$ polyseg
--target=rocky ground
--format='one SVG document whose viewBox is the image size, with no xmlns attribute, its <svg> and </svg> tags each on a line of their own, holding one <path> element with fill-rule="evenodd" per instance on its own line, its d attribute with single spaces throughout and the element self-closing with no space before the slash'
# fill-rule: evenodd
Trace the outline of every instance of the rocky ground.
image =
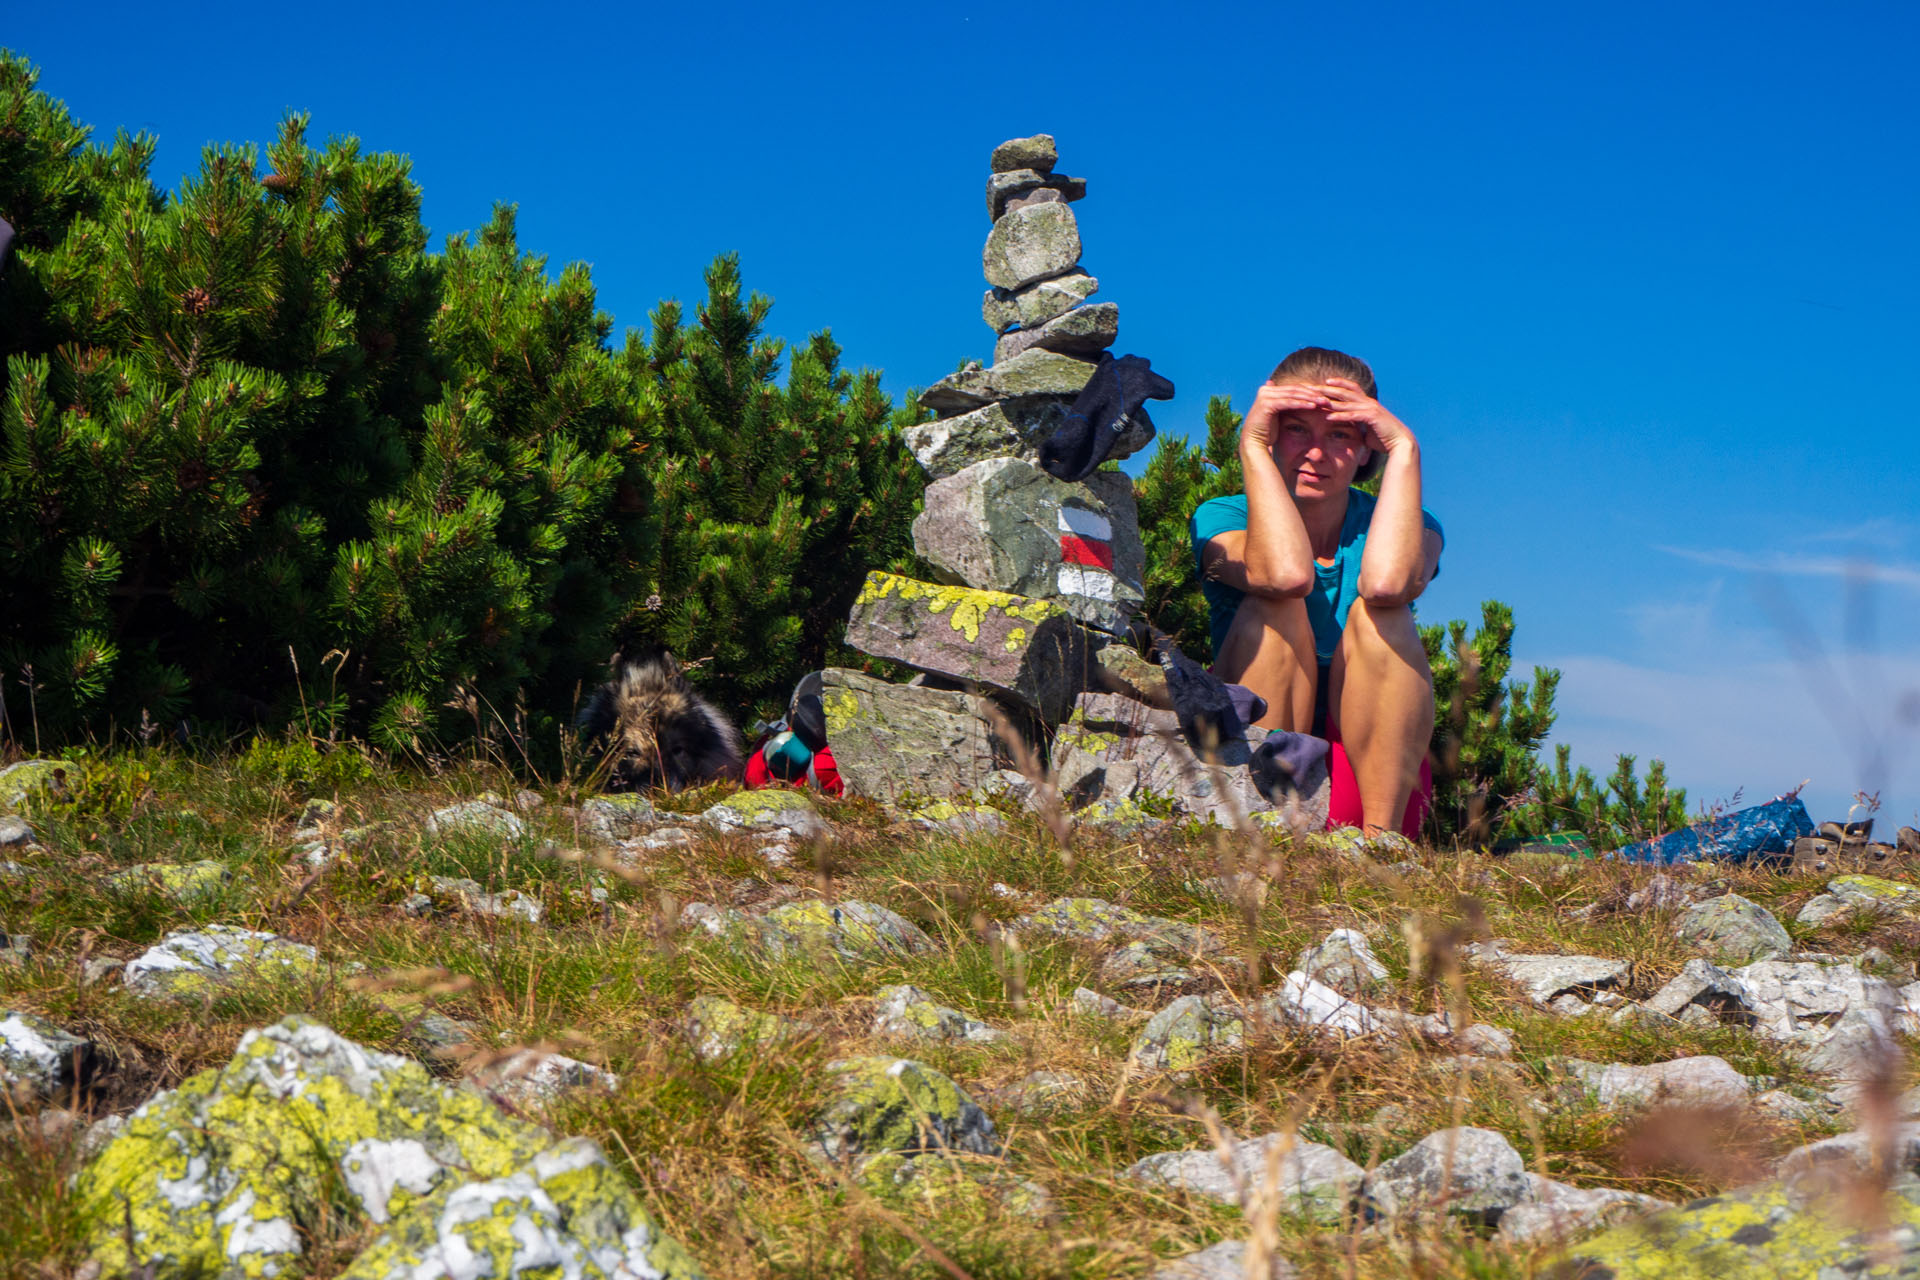
<svg viewBox="0 0 1920 1280">
<path fill-rule="evenodd" d="M 215 762 L 151 752 L 0 770 L 0 1064 L 11 1090 L 11 1138 L 0 1145 L 0 1253 L 9 1275 L 1075 1276 L 1080 1277 L 1841 1275 L 1920 1259 L 1920 1095 L 1903 1093 L 1902 1047 L 1920 1025 L 1920 866 L 1794 876 L 1719 866 L 1667 872 L 1549 854 L 1508 857 L 1170 822 L 1136 810 L 1068 827 L 1030 809 L 1021 789 L 918 809 L 719 789 L 643 801 L 521 789 L 504 771 L 406 774 L 295 742 Z"/>
</svg>

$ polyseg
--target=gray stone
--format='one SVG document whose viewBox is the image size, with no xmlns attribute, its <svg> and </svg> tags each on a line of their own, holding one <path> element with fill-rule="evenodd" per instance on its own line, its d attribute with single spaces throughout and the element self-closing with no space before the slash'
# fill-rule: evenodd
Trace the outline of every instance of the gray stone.
<svg viewBox="0 0 1920 1280">
<path fill-rule="evenodd" d="M 426 821 L 426 829 L 429 835 L 458 834 L 492 836 L 516 839 L 524 835 L 526 827 L 519 817 L 509 811 L 483 801 L 476 800 L 443 808 L 433 812 Z"/>
<path fill-rule="evenodd" d="M 1384 1029 L 1383 1020 L 1369 1007 L 1346 996 L 1302 972 L 1296 971 L 1288 974 L 1274 991 L 1262 997 L 1259 1007 L 1270 1020 L 1284 1021 L 1318 1030 L 1353 1037 L 1368 1036 Z"/>
<path fill-rule="evenodd" d="M 1086 1081 L 1078 1077 L 1049 1070 L 1036 1070 L 1009 1084 L 982 1095 L 994 1106 L 1008 1108 L 1029 1115 L 1057 1112 L 1084 1102 L 1090 1097 L 1090 1091 Z"/>
<path fill-rule="evenodd" d="M 1119 308 L 1115 302 L 1102 302 L 1083 305 L 1037 327 L 1016 329 L 1002 335 L 996 344 L 994 355 L 995 368 L 1030 349 L 1046 350 L 1091 360 L 1117 340 Z M 1146 434 L 1151 435 L 1150 422 Z"/>
<path fill-rule="evenodd" d="M 1751 1104 L 1754 1110 L 1790 1124 L 1805 1126 L 1823 1124 L 1829 1119 L 1829 1112 L 1820 1104 L 1806 1100 L 1784 1090 L 1775 1089 L 1757 1094 Z"/>
<path fill-rule="evenodd" d="M 1758 904 L 1736 894 L 1726 894 L 1696 903 L 1685 912 L 1677 927 L 1678 937 L 1710 947 L 1716 957 L 1742 963 L 1782 954 L 1792 950 L 1792 939 L 1776 918 Z"/>
<path fill-rule="evenodd" d="M 1033 396 L 986 405 L 962 414 L 908 427 L 901 437 L 931 479 L 941 479 L 988 458 L 1013 457 L 1037 464 L 1040 445 L 1054 434 L 1065 421 L 1072 401 L 1064 397 Z M 1110 458 L 1117 460 L 1127 458 L 1152 443 L 1154 432 L 1152 421 L 1143 414 L 1130 417 L 1116 440 Z"/>
<path fill-rule="evenodd" d="M 1132 996 L 1156 999 L 1165 996 L 1195 993 L 1218 984 L 1210 973 L 1196 971 L 1145 942 L 1130 942 L 1104 956 L 1098 971 L 1099 980 L 1108 987 L 1121 990 Z"/>
<path fill-rule="evenodd" d="M 1131 479 L 1122 472 L 1096 472 L 1077 484 L 1061 481 L 1021 459 L 997 458 L 978 463 L 926 486 L 923 511 L 912 523 L 915 548 L 945 580 L 981 589 L 1059 602 L 1078 620 L 1111 633 L 1123 632 L 1144 599 L 1142 584 L 1145 564 Z M 1069 560 L 1067 537 L 1106 547 L 1112 555 L 1112 570 Z"/>
<path fill-rule="evenodd" d="M 1745 985 L 1724 970 L 1703 959 L 1693 958 L 1688 961 L 1680 973 L 1644 1004 L 1644 1008 L 1675 1019 L 1689 1006 L 1700 1006 L 1717 1013 L 1726 1013 L 1750 1022 L 1748 996 Z"/>
<path fill-rule="evenodd" d="M 704 825 L 718 832 L 778 835 L 801 841 L 816 840 L 828 835 L 830 828 L 814 803 L 804 792 L 786 788 L 770 788 L 761 790 L 737 792 L 700 813 L 700 819 Z"/>
<path fill-rule="evenodd" d="M 986 198 L 990 221 L 998 220 L 1003 214 L 1030 203 L 1062 201 L 1073 202 L 1085 197 L 1086 187 L 1085 179 L 1030 169 L 1016 169 L 990 174 L 986 188 Z"/>
<path fill-rule="evenodd" d="M 1505 1210 L 1531 1199 L 1534 1191 L 1521 1156 L 1501 1134 L 1485 1129 L 1465 1126 L 1431 1134 L 1401 1155 L 1379 1166 L 1366 1180 L 1363 1191 L 1373 1212 L 1388 1219 L 1415 1213 L 1439 1210 L 1496 1226 Z"/>
<path fill-rule="evenodd" d="M 832 958 L 855 963 L 868 963 L 926 953 L 936 950 L 933 940 L 916 925 L 885 906 L 854 900 L 831 903 L 817 899 L 785 904 L 770 911 L 759 921 L 759 946 L 777 958 Z"/>
<path fill-rule="evenodd" d="M 1016 291 L 990 288 L 983 296 L 982 319 L 997 334 L 1017 326 L 1030 328 L 1042 325 L 1078 305 L 1098 291 L 1098 279 L 1083 271 L 1077 269 Z"/>
<path fill-rule="evenodd" d="M 31 826 L 23 819 L 13 815 L 0 815 L 0 848 L 18 847 L 33 843 L 37 837 Z"/>
<path fill-rule="evenodd" d="M 117 975 L 124 969 L 126 961 L 110 957 L 95 957 L 85 961 L 81 971 L 81 986 L 91 986 Z"/>
<path fill-rule="evenodd" d="M 1629 910 L 1637 912 L 1683 909 L 1695 900 L 1696 894 L 1690 886 L 1666 873 L 1660 873 L 1653 876 L 1646 885 L 1628 895 L 1627 904 Z"/>
<path fill-rule="evenodd" d="M 1007 819 L 998 810 L 982 805 L 957 804 L 951 801 L 937 801 L 913 811 L 909 819 L 912 824 L 923 829 L 961 836 L 991 835 L 1004 833 L 1007 827 Z"/>
<path fill-rule="evenodd" d="M 999 744 L 992 720 L 995 710 L 990 700 L 968 693 L 890 684 L 850 670 L 829 667 L 823 673 L 823 705 L 836 765 L 849 794 L 893 803 L 908 794 L 927 800 L 964 796 L 996 774 L 1007 761 L 1008 750 Z"/>
<path fill-rule="evenodd" d="M 1148 915 L 1098 898 L 1060 898 L 1010 922 L 1007 929 L 1025 938 L 1046 937 L 1095 944 L 1147 943 L 1159 953 L 1173 959 L 1217 955 L 1225 950 L 1225 943 L 1210 930 L 1173 919 Z"/>
<path fill-rule="evenodd" d="M 650 801 L 636 793 L 621 793 L 590 798 L 579 808 L 582 830 L 587 836 L 602 843 L 612 844 L 645 836 L 658 820 L 658 815 Z"/>
<path fill-rule="evenodd" d="M 496 894 L 472 879 L 442 876 L 430 876 L 415 883 L 416 893 L 409 901 L 411 914 L 424 915 L 434 911 L 461 911 L 494 918 L 523 920 L 528 923 L 539 923 L 545 911 L 538 900 L 518 890 L 508 889 Z M 418 900 L 425 898 L 424 908 Z"/>
<path fill-rule="evenodd" d="M 1631 962 L 1581 955 L 1549 955 L 1508 952 L 1500 940 L 1463 949 L 1465 954 L 1476 963 L 1493 968 L 1525 988 L 1534 1003 L 1546 1006 L 1560 996 L 1571 995 L 1584 999 L 1599 990 L 1624 985 L 1631 973 Z"/>
<path fill-rule="evenodd" d="M 1134 1063 L 1149 1070 L 1166 1070 L 1178 1073 L 1190 1071 L 1213 1051 L 1240 1045 L 1244 1041 L 1245 1023 L 1239 1010 L 1226 1003 L 1213 1003 L 1198 994 L 1180 997 L 1152 1017 L 1134 1041 L 1129 1056 Z"/>
<path fill-rule="evenodd" d="M 145 890 L 184 904 L 198 903 L 218 896 L 231 879 L 231 871 L 225 862 L 209 859 L 186 864 L 137 864 L 107 875 L 101 883 L 111 892 L 131 893 Z"/>
<path fill-rule="evenodd" d="M 1531 1199 L 1507 1208 L 1500 1217 L 1499 1232 L 1501 1239 L 1518 1242 L 1531 1242 L 1586 1234 L 1598 1228 L 1671 1207 L 1671 1203 L 1647 1195 L 1608 1188 L 1578 1188 L 1530 1173 Z"/>
<path fill-rule="evenodd" d="M 1300 1213 L 1322 1221 L 1339 1221 L 1363 1178 L 1365 1170 L 1332 1147 L 1275 1133 L 1234 1143 L 1229 1156 L 1216 1148 L 1158 1153 L 1138 1161 L 1124 1172 L 1128 1178 L 1208 1197 L 1247 1210 L 1278 1201 L 1281 1213 Z M 1277 1180 L 1269 1182 L 1269 1160 L 1279 1147 Z"/>
<path fill-rule="evenodd" d="M 934 1041 L 960 1041 L 976 1043 L 994 1043 L 1007 1039 L 1006 1034 L 953 1008 L 938 1004 L 928 992 L 908 984 L 897 984 L 881 988 L 876 994 L 876 1011 L 871 1033 L 877 1036 L 895 1036 Z"/>
<path fill-rule="evenodd" d="M 1076 219 L 1068 204 L 1047 202 L 1007 213 L 995 222 L 983 250 L 983 271 L 988 282 L 999 289 L 1018 290 L 1037 281 L 1061 275 L 1077 265 L 1082 249 Z"/>
<path fill-rule="evenodd" d="M 1672 1105 L 1688 1107 L 1737 1107 L 1745 1105 L 1751 1093 L 1751 1082 L 1723 1059 L 1710 1054 L 1645 1065 L 1603 1065 L 1566 1059 L 1562 1064 L 1600 1106 L 1645 1105 Z"/>
<path fill-rule="evenodd" d="M 92 1044 L 86 1040 L 72 1035 L 38 1015 L 10 1009 L 0 1020 L 0 1081 L 14 1097 L 16 1105 L 28 1101 L 52 1101 L 68 1098 L 87 1076 L 92 1059 Z"/>
<path fill-rule="evenodd" d="M 77 783 L 84 774 L 84 769 L 75 763 L 62 760 L 33 759 L 20 761 L 0 769 L 0 810 L 19 809 L 31 796 L 42 795 L 62 796 L 69 793 L 71 784 Z"/>
<path fill-rule="evenodd" d="M 1911 1172 L 1920 1167 L 1920 1124 L 1902 1123 L 1891 1126 L 1883 1135 L 1866 1128 L 1816 1141 L 1790 1151 L 1781 1160 L 1777 1170 L 1783 1182 L 1799 1184 L 1808 1191 L 1872 1176 L 1884 1153 L 1893 1172 Z"/>
<path fill-rule="evenodd" d="M 1199 1251 L 1171 1259 L 1151 1273 L 1148 1280 L 1248 1280 L 1247 1242 L 1232 1240 L 1219 1242 Z M 1270 1255 L 1265 1269 L 1265 1280 L 1294 1280 L 1298 1272 L 1287 1262 L 1276 1254 Z"/>
<path fill-rule="evenodd" d="M 1388 978 L 1388 970 L 1373 954 L 1365 935 L 1354 929 L 1335 929 L 1319 943 L 1304 950 L 1296 960 L 1296 968 L 1311 977 L 1343 992 L 1358 994 L 1378 988 Z"/>
<path fill-rule="evenodd" d="M 1901 993 L 1888 982 L 1865 974 L 1853 965 L 1769 960 L 1747 965 L 1732 974 L 1745 985 L 1758 1034 L 1793 1046 L 1797 1057 L 1810 1071 L 1838 1080 L 1844 1089 L 1858 1088 L 1891 1068 L 1899 1056 L 1894 1037 L 1904 1006 Z"/>
<path fill-rule="evenodd" d="M 703 994 L 690 1002 L 682 1023 L 696 1056 L 707 1061 L 717 1061 L 731 1056 L 744 1048 L 762 1047 L 771 1048 L 792 1039 L 800 1026 L 790 1019 L 746 1008 L 720 997 Z"/>
<path fill-rule="evenodd" d="M 1112 998 L 1084 987 L 1078 987 L 1072 994 L 1071 1000 L 1074 1007 L 1081 1012 L 1093 1016 L 1114 1019 L 1136 1016 L 1141 1012 Z"/>
<path fill-rule="evenodd" d="M 1246 765 L 1267 731 L 1255 728 L 1221 746 L 1214 764 L 1203 763 L 1181 734 L 1174 712 L 1159 710 L 1117 694 L 1089 693 L 1079 696 L 1073 713 L 1054 735 L 1053 756 L 1057 784 L 1068 803 L 1076 806 L 1157 798 L 1171 799 L 1177 812 L 1232 827 L 1276 809 L 1258 790 Z"/>
<path fill-rule="evenodd" d="M 989 690 L 1027 707 L 1052 724 L 1064 720 L 1091 677 L 1093 640 L 1062 603 L 994 591 L 925 583 L 875 570 L 870 573 L 850 615 L 844 640 L 855 649 Z"/>
<path fill-rule="evenodd" d="M 988 368 L 974 362 L 933 384 L 921 394 L 920 404 L 941 414 L 963 414 L 991 403 L 1040 396 L 1075 398 L 1090 379 L 1095 366 L 1092 362 L 1052 351 L 1035 349 L 1022 352 Z"/>
<path fill-rule="evenodd" d="M 944 1149 L 986 1155 L 997 1155 L 1001 1148 L 993 1121 L 956 1082 L 933 1068 L 911 1060 L 882 1057 L 865 1057 L 827 1063 L 827 1069 L 833 1078 L 835 1095 L 813 1122 L 813 1141 L 819 1153 L 831 1160 L 890 1151 L 914 1152 Z"/>
<path fill-rule="evenodd" d="M 475 1086 L 496 1100 L 522 1110 L 545 1106 L 567 1092 L 582 1089 L 597 1089 L 609 1092 L 618 1089 L 619 1079 L 615 1074 L 585 1062 L 556 1053 L 530 1049 L 520 1049 L 499 1059 L 489 1061 L 469 1076 Z"/>
<path fill-rule="evenodd" d="M 1825 893 L 1809 901 L 1796 917 L 1797 923 L 1817 925 L 1848 910 L 1884 915 L 1920 915 L 1920 886 L 1869 875 L 1845 875 L 1830 881 Z"/>
<path fill-rule="evenodd" d="M 1007 140 L 995 147 L 991 159 L 991 170 L 997 174 L 1023 170 L 1031 170 L 1043 173 L 1050 172 L 1056 163 L 1058 156 L 1056 142 L 1052 135 L 1044 133 Z"/>
<path fill-rule="evenodd" d="M 217 984 L 250 976 L 306 976 L 317 972 L 319 962 L 316 949 L 274 935 L 216 923 L 198 931 L 174 931 L 122 968 L 123 983 L 131 993 L 146 995 L 204 995 Z"/>
</svg>

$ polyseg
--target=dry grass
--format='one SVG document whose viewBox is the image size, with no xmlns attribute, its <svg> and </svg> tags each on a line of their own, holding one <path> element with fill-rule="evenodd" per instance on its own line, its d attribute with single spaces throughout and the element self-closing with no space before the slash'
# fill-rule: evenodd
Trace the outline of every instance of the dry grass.
<svg viewBox="0 0 1920 1280">
<path fill-rule="evenodd" d="M 1048 825 L 1021 815 L 1004 837 L 958 838 L 913 832 L 874 804 L 825 802 L 840 835 L 791 867 L 770 868 L 745 840 L 708 835 L 627 866 L 589 849 L 557 788 L 518 841 L 424 837 L 418 820 L 431 807 L 516 783 L 487 768 L 416 777 L 369 766 L 333 786 L 255 752 L 246 764 L 146 754 L 96 759 L 76 800 L 34 815 L 47 851 L 0 888 L 0 924 L 34 938 L 34 959 L 0 969 L 4 999 L 92 1038 L 106 1062 L 92 1107 L 115 1112 L 226 1058 L 245 1029 L 305 1011 L 366 1044 L 413 1054 L 409 1021 L 432 1008 L 474 1024 L 493 1048 L 542 1042 L 619 1072 L 618 1092 L 568 1100 L 550 1121 L 599 1141 L 714 1277 L 1145 1276 L 1156 1260 L 1244 1234 L 1312 1276 L 1525 1277 L 1545 1259 L 1444 1226 L 1402 1235 L 1318 1228 L 1268 1206 L 1247 1214 L 1119 1176 L 1144 1155 L 1277 1131 L 1332 1145 L 1371 1168 L 1436 1129 L 1463 1122 L 1501 1130 L 1541 1174 L 1679 1199 L 1732 1187 L 1814 1133 L 1748 1116 L 1643 1117 L 1598 1109 L 1559 1082 L 1549 1058 L 1642 1062 L 1714 1052 L 1749 1074 L 1799 1079 L 1780 1052 L 1734 1029 L 1650 1030 L 1530 1009 L 1498 978 L 1457 964 L 1460 943 L 1492 934 L 1523 950 L 1592 952 L 1634 961 L 1633 996 L 1652 993 L 1688 958 L 1666 914 L 1624 909 L 1652 872 L 1598 861 L 1510 861 L 1429 848 L 1408 876 L 1357 865 L 1310 844 L 1189 828 L 1131 840 L 1078 832 L 1068 853 Z M 994 926 L 1066 894 L 1100 897 L 1219 931 L 1243 963 L 1218 968 L 1220 983 L 1250 993 L 1335 926 L 1365 930 L 1393 980 L 1375 1002 L 1420 1013 L 1446 1009 L 1512 1028 L 1520 1046 L 1513 1061 L 1467 1064 L 1433 1047 L 1372 1041 L 1341 1043 L 1269 1026 L 1183 1080 L 1139 1072 L 1126 1058 L 1136 1027 L 1078 1013 L 1070 993 L 1096 981 L 1096 955 L 1060 942 L 1011 947 Z M 1085 1087 L 1052 1109 L 1031 1114 L 989 1102 L 1006 1144 L 1005 1168 L 1051 1192 L 1051 1216 L 1023 1218 L 992 1199 L 882 1201 L 803 1153 L 827 1060 L 876 1049 L 866 1033 L 875 988 L 906 981 L 1013 1034 L 1004 1045 L 894 1045 L 987 1095 L 1040 1068 L 1076 1076 Z M 371 980 L 337 971 L 300 984 L 235 989 L 188 1010 L 77 981 L 85 958 L 134 956 L 169 930 L 216 921 L 273 931 L 367 965 Z M 820 896 L 880 901 L 921 924 L 941 944 L 935 954 L 863 967 L 770 961 L 675 927 L 683 903 L 753 906 Z M 71 1140 L 23 1117 L 0 1150 L 0 1269 L 11 1275 L 62 1276 L 78 1261 L 79 1217 L 57 1189 L 75 1161 Z M 809 1020 L 809 1032 L 778 1047 L 706 1064 L 692 1054 L 676 1019 L 698 993 Z M 412 919 L 399 906 L 423 874 L 459 875 L 535 895 L 547 911 L 540 926 L 472 917 Z M 152 890 L 107 894 L 99 879 L 115 867 L 210 857 L 230 862 L 237 879 L 209 900 L 185 907 Z M 1877 945 L 1903 965 L 1920 958 L 1920 928 L 1875 920 L 1802 931 L 1801 945 L 1850 952 Z M 317 877 L 294 851 L 294 819 L 316 794 L 338 803 L 327 830 L 364 829 L 357 846 Z M 1727 870 L 1725 885 L 1776 909 L 1798 907 L 1820 884 Z M 333 1223 L 305 1264 L 315 1277 L 341 1270 L 359 1237 Z M 1222 901 L 1203 888 L 1209 876 L 1257 870 L 1265 890 Z M 691 813 L 718 796 L 711 791 L 669 802 Z M 453 1075 L 457 1061 L 429 1056 L 432 1069 Z"/>
</svg>

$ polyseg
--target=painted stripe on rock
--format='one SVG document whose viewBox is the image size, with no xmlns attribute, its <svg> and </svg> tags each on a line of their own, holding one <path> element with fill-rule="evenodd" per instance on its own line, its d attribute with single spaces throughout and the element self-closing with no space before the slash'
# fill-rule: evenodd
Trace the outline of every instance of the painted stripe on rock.
<svg viewBox="0 0 1920 1280">
<path fill-rule="evenodd" d="M 1064 534 L 1060 540 L 1062 562 L 1070 564 L 1091 566 L 1110 571 L 1114 564 L 1114 553 L 1110 543 L 1093 541 L 1071 534 Z"/>
<path fill-rule="evenodd" d="M 1063 564 L 1058 568 L 1056 581 L 1058 592 L 1064 595 L 1078 595 L 1105 601 L 1113 601 L 1115 579 L 1113 575 L 1100 570 L 1072 564 Z"/>
<path fill-rule="evenodd" d="M 1058 512 L 1058 526 L 1060 531 L 1102 541 L 1110 541 L 1112 537 L 1112 527 L 1110 521 L 1099 513 L 1084 509 L 1062 506 Z"/>
</svg>

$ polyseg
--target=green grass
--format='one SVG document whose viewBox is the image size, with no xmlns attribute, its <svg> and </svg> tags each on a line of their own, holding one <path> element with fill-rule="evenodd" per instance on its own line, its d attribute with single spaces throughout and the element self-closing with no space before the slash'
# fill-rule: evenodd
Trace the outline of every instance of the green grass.
<svg viewBox="0 0 1920 1280">
<path fill-rule="evenodd" d="M 709 836 L 623 864 L 586 845 L 566 786 L 547 789 L 519 838 L 424 834 L 432 808 L 520 786 L 509 774 L 474 765 L 405 773 L 358 752 L 264 742 L 223 760 L 152 751 L 88 754 L 73 794 L 31 811 L 46 852 L 20 856 L 24 874 L 0 880 L 0 926 L 35 940 L 31 962 L 0 966 L 0 998 L 94 1039 L 109 1064 L 94 1108 L 118 1112 L 227 1058 L 246 1029 L 300 1011 L 378 1049 L 411 1054 L 409 1014 L 434 1008 L 475 1025 L 488 1048 L 546 1042 L 620 1073 L 617 1092 L 567 1099 L 549 1118 L 558 1129 L 596 1138 L 716 1278 L 1145 1276 L 1160 1259 L 1246 1233 L 1239 1212 L 1119 1176 L 1145 1154 L 1207 1145 L 1209 1116 L 1243 1137 L 1290 1126 L 1371 1168 L 1453 1122 L 1500 1129 L 1540 1173 L 1679 1199 L 1715 1191 L 1818 1133 L 1745 1116 L 1693 1134 L 1699 1153 L 1652 1142 L 1643 1116 L 1600 1109 L 1562 1085 L 1551 1058 L 1640 1063 L 1713 1052 L 1745 1073 L 1808 1083 L 1778 1048 L 1729 1027 L 1651 1029 L 1530 1009 L 1499 977 L 1452 961 L 1459 942 L 1497 935 L 1519 950 L 1591 952 L 1633 961 L 1632 998 L 1649 996 L 1694 953 L 1673 938 L 1674 914 L 1627 911 L 1624 899 L 1651 871 L 1585 860 L 1507 860 L 1429 848 L 1406 879 L 1291 842 L 1191 826 L 1129 839 L 1082 834 L 1064 849 L 1038 821 L 1012 810 L 1006 834 L 958 837 L 919 832 L 868 801 L 827 802 L 836 841 L 773 869 L 746 838 Z M 1040 938 L 1009 946 L 998 926 L 1059 896 L 1095 896 L 1209 929 L 1252 967 L 1220 970 L 1249 996 L 1333 927 L 1365 930 L 1391 977 L 1373 1002 L 1420 1012 L 1464 1006 L 1516 1034 L 1517 1056 L 1462 1073 L 1447 1054 L 1415 1045 L 1332 1041 L 1273 1027 L 1182 1079 L 1141 1073 L 1126 1060 L 1138 1023 L 1086 1017 L 1070 1004 L 1073 989 L 1097 984 L 1098 950 Z M 1033 1221 L 992 1200 L 876 1196 L 804 1154 L 807 1125 L 825 1098 L 829 1060 L 884 1050 L 912 1055 L 985 1094 L 1041 1068 L 1080 1077 L 1083 1093 L 1040 1114 L 990 1104 L 1006 1145 L 1005 1169 L 1050 1191 L 1054 1216 Z M 228 988 L 199 1003 L 158 1003 L 78 980 L 83 958 L 131 958 L 168 932 L 219 921 L 270 931 L 316 946 L 327 963 L 310 978 Z M 758 907 L 821 896 L 883 903 L 920 925 L 939 944 L 932 953 L 867 964 L 776 959 L 676 925 L 686 902 Z M 1547 1258 L 1443 1227 L 1397 1238 L 1281 1220 L 1279 1250 L 1309 1276 L 1525 1277 Z M 0 1274 L 70 1275 L 85 1224 L 82 1209 L 58 1193 L 78 1154 L 24 1116 L 0 1149 Z M 999 1045 L 876 1044 L 868 1035 L 877 988 L 903 981 L 1013 1034 Z M 678 1027 L 683 1008 L 702 993 L 805 1022 L 802 1035 L 715 1063 L 698 1061 Z M 458 876 L 537 897 L 546 915 L 539 925 L 467 915 L 408 916 L 400 906 L 427 875 Z M 108 893 L 102 878 L 127 865 L 224 860 L 236 874 L 215 896 L 186 904 L 147 888 Z M 1920 925 L 1855 917 L 1793 932 L 1800 946 L 1846 953 L 1878 945 L 1898 966 L 1920 960 Z M 1788 919 L 1825 881 L 1728 870 L 1722 880 Z M 322 832 L 359 836 L 318 876 L 300 856 L 299 814 L 316 797 L 336 805 Z M 364 1236 L 336 1217 L 315 1224 L 305 1275 L 342 1270 Z M 1203 887 L 1208 878 L 1251 867 L 1268 881 L 1260 901 L 1221 901 Z M 712 788 L 660 799 L 665 811 L 695 814 L 726 793 Z"/>
</svg>

